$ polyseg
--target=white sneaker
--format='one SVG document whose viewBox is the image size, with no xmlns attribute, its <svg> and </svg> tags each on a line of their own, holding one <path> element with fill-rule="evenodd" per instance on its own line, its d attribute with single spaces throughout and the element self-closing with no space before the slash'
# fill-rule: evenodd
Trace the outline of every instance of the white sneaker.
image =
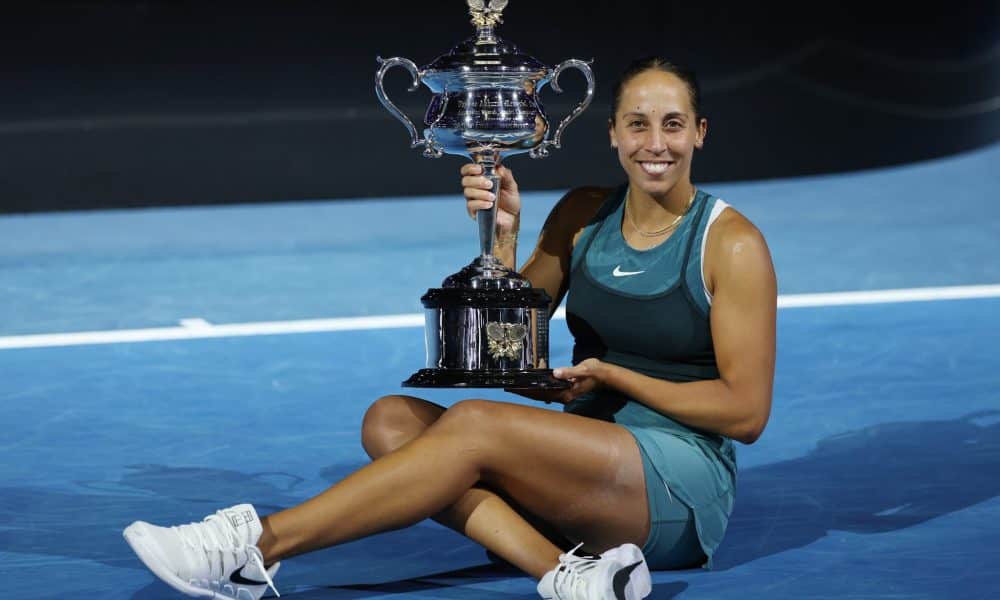
<svg viewBox="0 0 1000 600">
<path fill-rule="evenodd" d="M 137 520 L 122 532 L 125 539 L 145 565 L 158 577 L 173 588 L 189 596 L 238 600 L 258 600 L 269 587 L 279 595 L 272 581 L 280 562 L 265 570 L 261 553 L 256 544 L 262 532 L 260 520 L 253 506 L 248 503 L 220 510 L 205 518 L 203 522 L 171 527 L 161 527 Z"/>
<path fill-rule="evenodd" d="M 626 544 L 610 550 L 595 558 L 587 558 L 574 555 L 582 543 L 567 554 L 559 555 L 560 564 L 542 578 L 537 587 L 538 594 L 545 600 L 639 600 L 651 594 L 652 586 L 649 570 L 640 549 L 633 544 Z"/>
</svg>

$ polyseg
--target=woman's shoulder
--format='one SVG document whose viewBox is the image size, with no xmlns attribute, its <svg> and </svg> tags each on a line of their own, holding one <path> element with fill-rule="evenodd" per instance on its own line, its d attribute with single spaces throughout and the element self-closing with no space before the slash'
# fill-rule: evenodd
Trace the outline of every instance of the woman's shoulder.
<svg viewBox="0 0 1000 600">
<path fill-rule="evenodd" d="M 743 264 L 747 260 L 769 264 L 771 263 L 770 252 L 763 234 L 751 220 L 731 205 L 726 204 L 708 232 L 705 246 L 704 267 L 710 289 L 714 288 L 715 275 L 720 271 L 727 271 L 739 264 Z"/>
<path fill-rule="evenodd" d="M 557 205 L 578 210 L 589 211 L 595 213 L 615 190 L 614 188 L 595 186 L 583 186 L 570 189 L 560 200 Z"/>
<path fill-rule="evenodd" d="M 717 199 L 717 206 L 722 209 L 713 223 L 707 242 L 709 246 L 718 246 L 727 247 L 740 243 L 764 243 L 763 235 L 753 222 L 741 212 L 721 199 Z"/>
<path fill-rule="evenodd" d="M 548 225 L 557 226 L 568 231 L 576 231 L 582 229 L 592 221 L 610 195 L 614 192 L 614 188 L 594 186 L 585 186 L 572 189 L 565 193 L 553 208 L 550 214 Z"/>
<path fill-rule="evenodd" d="M 541 264 L 541 256 L 557 257 L 559 261 L 559 277 L 564 278 L 568 275 L 563 262 L 571 257 L 574 247 L 588 223 L 592 221 L 612 189 L 590 186 L 571 189 L 553 206 L 543 226 L 535 251 L 529 261 L 533 268 L 540 268 L 535 265 Z"/>
</svg>

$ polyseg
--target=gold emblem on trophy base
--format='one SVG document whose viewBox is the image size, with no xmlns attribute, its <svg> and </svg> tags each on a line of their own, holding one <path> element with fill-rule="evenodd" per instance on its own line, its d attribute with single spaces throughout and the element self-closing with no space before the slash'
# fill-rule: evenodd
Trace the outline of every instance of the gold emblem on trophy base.
<svg viewBox="0 0 1000 600">
<path fill-rule="evenodd" d="M 523 348 L 523 341 L 526 337 L 527 331 L 526 325 L 496 322 L 488 322 L 486 328 L 488 343 L 488 350 L 491 357 L 498 360 L 504 358 L 515 360 L 520 358 Z"/>
</svg>

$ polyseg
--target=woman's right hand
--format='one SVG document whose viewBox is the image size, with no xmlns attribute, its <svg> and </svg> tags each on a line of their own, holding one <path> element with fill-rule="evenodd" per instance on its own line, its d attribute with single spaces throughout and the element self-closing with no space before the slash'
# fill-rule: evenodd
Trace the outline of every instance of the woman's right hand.
<svg viewBox="0 0 1000 600">
<path fill-rule="evenodd" d="M 491 190 L 492 184 L 490 180 L 483 175 L 483 167 L 475 163 L 466 163 L 461 169 L 463 193 L 466 199 L 467 213 L 475 220 L 477 211 L 491 208 L 494 200 Z M 498 234 L 511 233 L 517 226 L 521 204 L 517 184 L 510 170 L 503 166 L 497 166 L 496 171 L 500 178 L 500 195 L 497 216 Z"/>
</svg>

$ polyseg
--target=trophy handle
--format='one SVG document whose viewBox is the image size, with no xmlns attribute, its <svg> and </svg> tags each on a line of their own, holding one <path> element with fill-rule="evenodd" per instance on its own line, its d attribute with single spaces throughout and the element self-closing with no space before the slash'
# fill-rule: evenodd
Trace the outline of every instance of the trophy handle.
<svg viewBox="0 0 1000 600">
<path fill-rule="evenodd" d="M 585 96 L 572 112 L 561 121 L 552 139 L 547 139 L 530 151 L 530 157 L 535 158 L 543 158 L 549 155 L 549 145 L 557 149 L 561 148 L 561 136 L 566 126 L 576 118 L 587 108 L 592 101 L 595 87 L 594 77 L 588 62 L 576 59 L 571 59 L 560 63 L 554 71 L 551 81 L 551 87 L 558 93 L 563 92 L 558 83 L 558 78 L 564 70 L 572 68 L 581 71 L 585 76 L 587 83 L 587 90 Z"/>
<path fill-rule="evenodd" d="M 388 98 L 383 85 L 383 79 L 388 70 L 396 66 L 402 66 L 413 75 L 413 82 L 408 91 L 416 91 L 419 87 L 421 77 L 417 66 L 413 61 L 399 57 L 384 59 L 377 57 L 380 67 L 376 75 L 376 95 L 385 108 L 405 126 L 411 137 L 411 149 L 420 146 L 425 146 L 424 156 L 437 159 L 443 155 L 443 151 L 431 140 L 420 138 L 417 129 L 409 118 Z"/>
</svg>

